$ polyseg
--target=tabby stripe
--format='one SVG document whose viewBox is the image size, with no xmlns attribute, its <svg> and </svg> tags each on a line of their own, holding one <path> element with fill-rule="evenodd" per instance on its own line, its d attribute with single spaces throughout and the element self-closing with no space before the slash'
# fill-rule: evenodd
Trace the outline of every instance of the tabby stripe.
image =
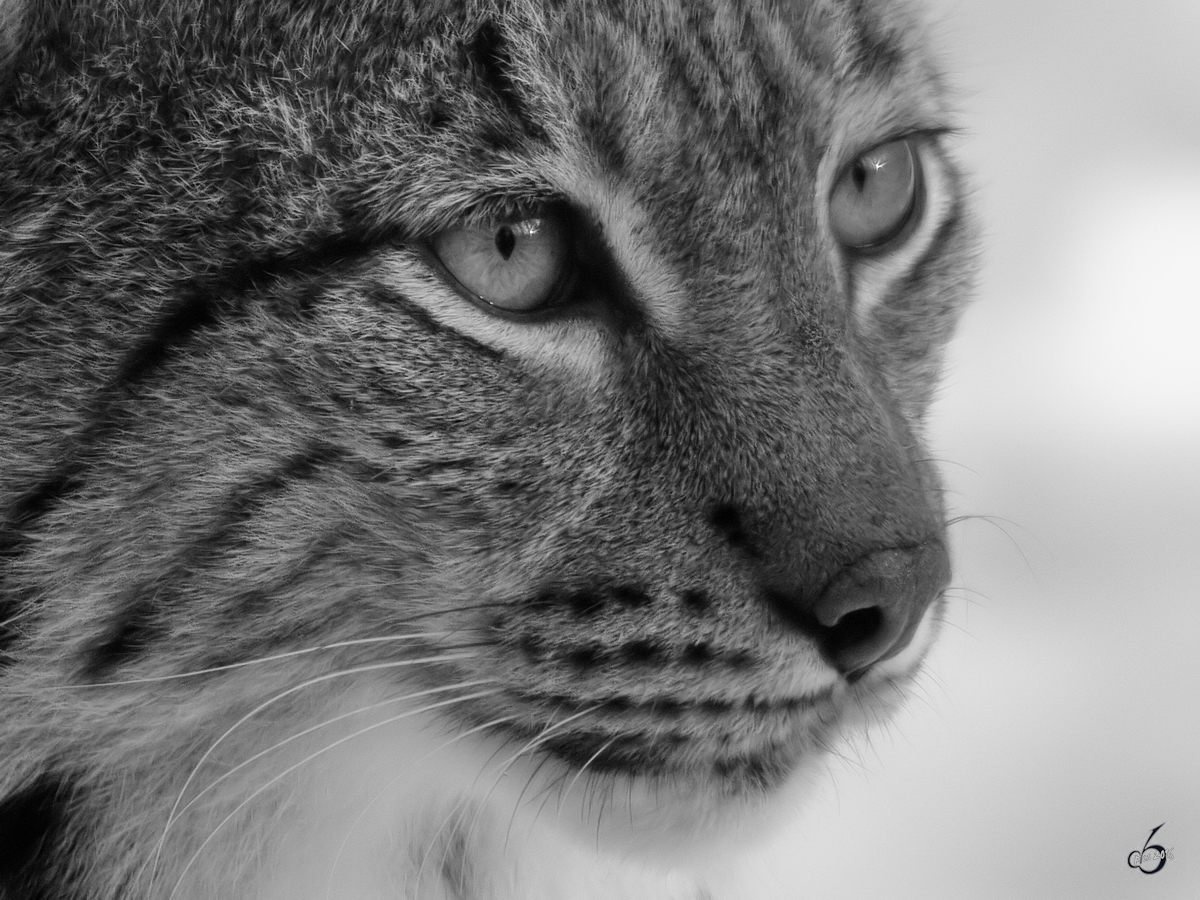
<svg viewBox="0 0 1200 900">
<path fill-rule="evenodd" d="M 464 50 L 468 62 L 474 72 L 510 115 L 520 124 L 522 131 L 535 140 L 548 141 L 548 136 L 531 114 L 513 79 L 508 74 L 514 67 L 508 51 L 507 44 L 498 26 L 492 20 L 482 24 Z"/>
<path fill-rule="evenodd" d="M 172 585 L 210 563 L 233 544 L 233 535 L 263 507 L 269 498 L 283 492 L 296 482 L 310 480 L 329 465 L 346 457 L 346 449 L 318 442 L 285 460 L 282 465 L 247 484 L 236 487 L 222 505 L 214 523 L 206 534 L 181 551 L 165 572 L 156 572 L 148 581 L 133 588 L 117 606 L 121 610 L 109 629 L 109 634 L 88 652 L 79 677 L 86 682 L 102 680 L 110 676 L 116 668 L 136 658 L 146 649 L 159 641 L 166 630 L 159 623 L 158 610 L 170 603 Z M 307 558 L 297 561 L 301 568 L 308 562 Z"/>
<path fill-rule="evenodd" d="M 351 235 L 329 239 L 309 249 L 240 261 L 221 273 L 194 279 L 183 291 L 184 299 L 165 313 L 118 366 L 116 378 L 95 395 L 88 423 L 64 448 L 58 465 L 41 481 L 17 497 L 0 528 L 0 575 L 27 550 L 29 534 L 43 517 L 84 485 L 89 467 L 83 456 L 120 429 L 122 422 L 116 410 L 119 401 L 131 395 L 134 388 L 158 371 L 172 354 L 201 330 L 219 327 L 222 317 L 235 315 L 239 310 L 233 298 L 251 291 L 263 289 L 282 278 L 321 274 L 330 268 L 363 257 L 376 246 L 394 242 L 396 236 L 383 234 L 371 237 Z M 18 629 L 5 624 L 16 617 L 33 601 L 4 589 L 0 581 L 0 670 L 13 662 L 7 651 L 18 639 Z"/>
<path fill-rule="evenodd" d="M 224 504 L 218 521 L 199 547 L 203 550 L 219 546 L 235 528 L 251 519 L 271 497 L 284 491 L 294 483 L 307 481 L 334 463 L 346 458 L 349 454 L 345 448 L 321 442 L 313 442 L 308 447 L 289 457 L 278 467 L 247 484 L 237 487 Z"/>
<path fill-rule="evenodd" d="M 10 510 L 7 521 L 0 529 L 0 560 L 11 560 L 23 551 L 29 529 L 56 505 L 81 487 L 87 467 L 79 458 L 84 450 L 101 442 L 119 427 L 112 410 L 119 399 L 127 394 L 128 389 L 162 364 L 172 347 L 180 345 L 196 330 L 215 323 L 216 317 L 209 292 L 196 291 L 194 295 L 168 313 L 152 330 L 148 338 L 129 353 L 112 383 L 101 390 L 93 403 L 94 412 L 81 434 L 68 445 L 63 462 L 45 479 L 19 497 Z M 0 600 L 0 620 L 6 611 Z M 3 646 L 4 636 L 0 634 L 0 650 Z"/>
<path fill-rule="evenodd" d="M 705 114 L 706 124 L 722 136 L 726 154 L 736 153 L 738 163 L 760 171 L 769 168 L 763 147 L 769 131 L 777 128 L 778 100 L 785 92 L 784 86 L 768 65 L 757 42 L 747 41 L 737 47 L 742 60 L 753 71 L 761 95 L 755 117 L 744 115 L 741 104 L 750 99 L 739 94 L 735 69 L 731 69 L 727 51 L 719 46 L 712 26 L 711 11 L 684 4 L 683 13 L 687 19 L 693 43 L 668 42 L 664 49 L 661 65 L 673 84 L 686 94 L 689 106 Z M 740 19 L 749 26 L 755 20 L 744 10 L 739 9 Z M 704 73 L 697 79 L 693 73 Z"/>
<path fill-rule="evenodd" d="M 241 311 L 231 298 L 238 298 L 250 292 L 260 292 L 282 279 L 317 275 L 366 255 L 376 247 L 394 240 L 394 236 L 381 235 L 375 238 L 353 235 L 341 235 L 323 241 L 314 247 L 237 261 L 221 272 L 197 278 L 183 290 L 185 298 L 177 307 L 167 312 L 141 345 L 129 354 L 118 376 L 108 390 L 108 403 L 130 386 L 137 384 L 160 367 L 172 351 L 184 345 L 198 331 L 218 325 L 221 312 L 231 317 Z"/>
<path fill-rule="evenodd" d="M 893 34 L 888 33 L 886 22 L 881 21 L 881 14 L 876 4 L 856 0 L 845 9 L 852 22 L 849 35 L 854 55 L 851 66 L 882 82 L 893 80 L 903 61 L 903 53 Z"/>
<path fill-rule="evenodd" d="M 82 684 L 105 680 L 122 664 L 137 658 L 148 648 L 162 641 L 167 632 L 157 619 L 154 605 L 147 595 L 141 595 L 131 603 L 125 603 L 109 635 L 86 653 L 80 676 Z"/>
</svg>

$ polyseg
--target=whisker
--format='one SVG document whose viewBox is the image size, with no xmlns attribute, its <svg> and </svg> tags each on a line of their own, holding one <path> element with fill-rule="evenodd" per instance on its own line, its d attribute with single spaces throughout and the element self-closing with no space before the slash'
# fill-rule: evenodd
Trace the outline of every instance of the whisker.
<svg viewBox="0 0 1200 900">
<path fill-rule="evenodd" d="M 173 674 L 115 681 L 99 682 L 89 682 L 78 684 L 51 686 L 60 689 L 76 688 L 110 687 L 163 682 L 178 680 L 222 672 L 294 658 L 306 655 L 359 645 L 391 642 L 414 641 L 446 637 L 453 635 L 455 631 L 443 631 L 350 640 L 290 651 L 259 658 Z"/>
<path fill-rule="evenodd" d="M 451 705 L 501 693 L 500 689 L 474 693 L 442 701 L 396 715 L 372 724 L 341 738 L 310 754 L 298 762 L 287 767 L 255 790 L 245 798 L 213 828 L 209 835 L 200 845 L 184 867 L 174 887 L 168 896 L 168 900 L 172 900 L 180 888 L 187 873 L 224 825 L 230 821 L 243 809 L 258 796 L 292 772 L 341 745 L 372 731 L 409 717 Z"/>
<path fill-rule="evenodd" d="M 963 463 L 957 460 L 949 458 L 945 458 L 934 455 L 927 456 L 915 459 L 914 462 L 920 464 L 933 464 L 939 466 L 953 466 L 964 470 L 973 475 L 980 475 L 978 471 Z"/>
<path fill-rule="evenodd" d="M 547 784 L 533 796 L 534 800 L 539 796 L 543 798 L 537 812 L 532 818 L 530 828 L 532 829 L 537 821 L 540 820 L 547 804 L 551 798 L 553 792 L 556 788 L 560 805 L 558 807 L 561 811 L 561 801 L 563 793 L 563 786 L 569 774 L 569 770 L 561 772 L 552 782 Z"/>
<path fill-rule="evenodd" d="M 222 782 L 259 759 L 311 733 L 343 720 L 386 706 L 440 693 L 474 687 L 486 684 L 498 684 L 498 680 L 489 678 L 452 685 L 442 686 L 387 699 L 360 707 L 325 720 L 295 733 L 256 753 L 222 774 L 195 795 L 180 809 L 175 817 L 176 822 L 181 817 L 205 795 L 214 789 Z"/>
<path fill-rule="evenodd" d="M 911 698 L 918 700 L 924 704 L 928 709 L 944 721 L 945 719 L 944 714 L 932 696 L 929 685 L 924 677 L 914 679 L 909 690 Z M 922 675 L 927 674 L 922 671 Z"/>
<path fill-rule="evenodd" d="M 853 770 L 857 770 L 861 773 L 865 771 L 865 768 L 860 760 L 852 758 L 822 737 L 814 736 L 814 742 L 826 755 L 837 759 L 848 768 Z M 844 745 L 844 741 L 838 741 L 838 743 Z"/>
<path fill-rule="evenodd" d="M 1004 517 L 984 514 L 965 514 L 948 519 L 946 523 L 947 527 L 977 520 L 990 525 L 1000 531 L 1018 552 L 1029 571 L 1034 571 L 1022 547 L 1005 526 L 1009 526 L 1019 530 L 1040 545 L 1041 541 L 1036 534 L 1015 521 Z"/>
<path fill-rule="evenodd" d="M 513 805 L 513 809 L 506 832 L 503 847 L 507 848 L 513 826 L 520 808 L 521 802 L 529 788 L 536 779 L 538 774 L 544 766 L 548 760 L 548 757 L 543 757 L 538 763 L 534 770 L 526 780 L 526 782 Z"/>
<path fill-rule="evenodd" d="M 559 721 L 546 726 L 533 738 L 508 758 L 502 765 L 492 784 L 480 804 L 481 812 L 493 793 L 518 759 L 545 743 L 554 732 L 579 719 L 596 711 L 603 704 L 597 704 L 579 711 Z M 466 839 L 469 841 L 480 820 L 480 813 L 477 813 L 474 821 L 466 834 Z"/>
<path fill-rule="evenodd" d="M 553 731 L 571 722 L 600 708 L 601 704 L 597 704 L 546 727 L 502 763 L 499 771 L 480 803 L 474 819 L 466 833 L 464 839 L 469 842 L 479 822 L 487 802 L 516 760 L 545 741 Z M 420 883 L 420 876 L 437 839 L 454 818 L 470 801 L 470 797 L 464 796 L 455 805 L 446 816 L 430 841 L 430 846 L 427 850 L 418 869 L 417 883 Z M 471 784 L 471 790 L 476 786 L 493 759 L 501 752 L 499 747 L 489 758 Z"/>
<path fill-rule="evenodd" d="M 958 631 L 962 634 L 973 639 L 975 642 L 981 642 L 978 636 L 972 633 L 964 627 L 955 622 L 948 620 L 943 620 L 942 627 L 947 627 L 952 628 Z"/>
<path fill-rule="evenodd" d="M 918 679 L 918 683 L 923 683 L 926 679 L 930 681 L 941 689 L 944 699 L 949 700 L 950 698 L 948 686 L 945 681 L 934 669 L 931 665 L 924 665 L 921 670 L 921 674 L 922 678 Z"/>
<path fill-rule="evenodd" d="M 635 825 L 633 807 L 633 778 L 626 778 L 627 788 L 627 808 L 629 819 L 630 828 L 632 829 Z"/>
<path fill-rule="evenodd" d="M 331 866 L 326 892 L 326 900 L 330 900 L 332 893 L 332 881 L 339 861 L 354 831 L 372 805 L 397 781 L 407 775 L 402 771 L 391 779 L 367 803 L 348 829 Z M 451 738 L 419 757 L 415 762 L 420 763 L 433 754 L 448 747 L 472 734 L 509 722 L 516 720 L 516 716 L 509 715 L 496 719 L 457 733 Z M 420 869 L 415 883 L 420 884 Z"/>
<path fill-rule="evenodd" d="M 444 638 L 463 633 L 464 628 L 442 631 L 430 631 L 351 639 L 274 654 L 268 656 L 179 673 L 123 680 L 49 686 L 54 689 L 64 689 L 119 686 L 165 682 L 227 671 L 289 659 L 310 654 L 367 645 Z M 437 610 L 411 616 L 400 623 L 406 625 L 421 619 L 444 615 L 448 612 L 459 612 L 509 605 L 502 601 L 470 605 L 450 610 Z M 8 621 L 16 620 L 16 615 Z"/>
<path fill-rule="evenodd" d="M 558 811 L 556 815 L 556 824 L 561 813 L 563 805 L 576 784 L 590 766 L 617 740 L 619 735 L 614 734 L 610 739 L 600 746 L 600 748 L 583 764 L 567 786 L 566 791 L 560 795 L 558 803 Z"/>
<path fill-rule="evenodd" d="M 990 524 L 1003 530 L 1003 526 L 1010 526 L 1019 530 L 1031 537 L 1037 537 L 1032 532 L 1016 521 L 1006 517 L 988 514 L 976 513 L 966 513 L 946 519 L 946 525 L 949 526 L 977 520 Z"/>
<path fill-rule="evenodd" d="M 194 766 L 182 787 L 169 815 L 162 835 L 156 845 L 151 872 L 151 880 L 157 868 L 168 832 L 178 818 L 177 814 L 189 787 L 204 764 L 222 743 L 233 733 L 248 721 L 266 709 L 291 695 L 318 684 L 349 676 L 378 671 L 390 670 L 428 663 L 447 662 L 476 658 L 477 654 L 442 655 L 406 660 L 397 660 L 360 666 L 324 674 L 307 680 L 278 693 L 245 714 L 211 744 Z"/>
<path fill-rule="evenodd" d="M 612 799 L 612 795 L 614 788 L 613 782 L 609 782 L 603 786 L 600 797 L 600 805 L 598 814 L 596 818 L 596 852 L 600 853 L 602 825 L 605 807 Z"/>
<path fill-rule="evenodd" d="M 980 601 L 991 602 L 991 597 L 981 591 L 961 585 L 950 585 L 944 592 L 947 597 L 952 597 L 958 599 L 971 606 L 977 606 L 981 605 Z M 942 621 L 946 621 L 943 617 Z"/>
<path fill-rule="evenodd" d="M 423 873 L 425 864 L 443 830 L 451 823 L 460 810 L 464 808 L 470 802 L 470 798 L 464 794 L 455 804 L 430 839 L 417 871 L 416 883 L 419 884 Z M 473 789 L 494 759 L 503 752 L 504 745 L 500 744 L 492 752 L 484 762 L 470 787 Z"/>
</svg>

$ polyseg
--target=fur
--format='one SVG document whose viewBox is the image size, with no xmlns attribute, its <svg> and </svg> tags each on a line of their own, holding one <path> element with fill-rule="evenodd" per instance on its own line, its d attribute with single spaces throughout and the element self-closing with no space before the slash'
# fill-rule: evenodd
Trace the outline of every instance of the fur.
<svg viewBox="0 0 1200 900">
<path fill-rule="evenodd" d="M 941 80 L 908 10 L 865 0 L 445 0 L 238 0 L 0 0 L 0 897 L 23 900 L 259 898 L 505 898 L 704 896 L 714 849 L 736 847 L 785 814 L 830 742 L 895 705 L 933 637 L 941 600 L 909 625 L 910 649 L 849 679 L 800 609 L 886 548 L 941 546 L 945 511 L 921 431 L 947 339 L 971 278 L 971 234 L 957 170 L 941 144 L 948 117 Z M 454 288 L 428 242 L 443 230 L 546 208 L 564 210 L 581 275 L 571 303 L 525 320 L 489 309 Z M 907 135 L 919 149 L 926 197 L 907 236 L 886 252 L 848 253 L 830 238 L 828 196 L 849 161 L 871 145 Z"/>
</svg>

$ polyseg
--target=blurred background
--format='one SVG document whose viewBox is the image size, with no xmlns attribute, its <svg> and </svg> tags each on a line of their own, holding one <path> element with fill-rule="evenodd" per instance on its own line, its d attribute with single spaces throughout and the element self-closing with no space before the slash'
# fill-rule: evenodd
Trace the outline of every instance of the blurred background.
<svg viewBox="0 0 1200 900">
<path fill-rule="evenodd" d="M 766 850 L 754 869 L 753 898 L 1008 899 L 1200 898 L 1200 354 L 1200 0 L 931 0 L 935 38 L 961 92 L 958 156 L 975 177 L 976 205 L 985 228 L 985 259 L 977 299 L 964 317 L 933 419 L 932 449 L 943 462 L 953 515 L 975 515 L 950 529 L 957 571 L 950 615 L 918 693 L 892 725 L 845 749 L 798 826 Z M 1161 871 L 1148 876 L 1126 865 L 1160 823 L 1154 842 L 1174 852 Z"/>
</svg>

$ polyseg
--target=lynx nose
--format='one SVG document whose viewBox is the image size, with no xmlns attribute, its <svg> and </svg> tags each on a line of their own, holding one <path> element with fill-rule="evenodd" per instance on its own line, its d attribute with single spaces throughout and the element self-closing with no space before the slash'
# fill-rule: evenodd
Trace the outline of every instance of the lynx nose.
<svg viewBox="0 0 1200 900">
<path fill-rule="evenodd" d="M 771 598 L 785 617 L 816 639 L 824 655 L 837 669 L 850 678 L 863 674 L 868 667 L 900 652 L 911 640 L 928 606 L 941 594 L 949 580 L 950 569 L 947 551 L 941 541 L 931 541 L 912 547 L 877 550 L 865 555 L 836 574 L 813 603 L 782 598 L 778 593 Z"/>
<path fill-rule="evenodd" d="M 910 642 L 925 611 L 947 586 L 950 573 L 948 554 L 943 544 L 939 541 L 911 547 L 875 551 L 848 566 L 835 576 L 812 609 L 818 639 L 827 658 L 844 674 L 852 675 L 901 651 Z"/>
</svg>

